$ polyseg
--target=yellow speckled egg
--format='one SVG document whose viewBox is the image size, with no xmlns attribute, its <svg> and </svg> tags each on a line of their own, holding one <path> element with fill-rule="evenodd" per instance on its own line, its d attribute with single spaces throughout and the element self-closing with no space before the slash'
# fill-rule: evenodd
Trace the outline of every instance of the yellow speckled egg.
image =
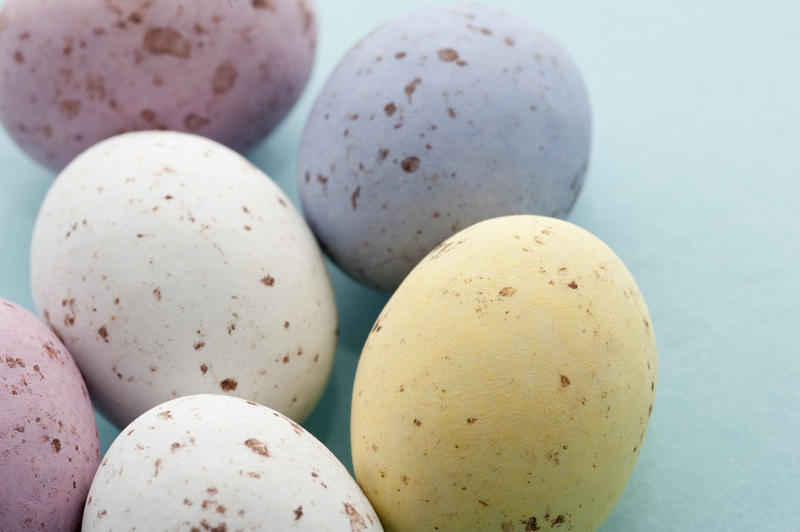
<svg viewBox="0 0 800 532">
<path fill-rule="evenodd" d="M 527 215 L 496 218 L 473 225 L 440 244 L 411 272 L 387 304 L 373 328 L 360 359 L 353 392 L 351 439 L 355 475 L 387 530 L 478 530 L 527 531 L 559 529 L 576 531 L 595 531 L 609 514 L 627 482 L 641 448 L 653 406 L 657 368 L 657 352 L 649 313 L 635 282 L 621 260 L 598 238 L 571 223 L 551 218 Z"/>
</svg>

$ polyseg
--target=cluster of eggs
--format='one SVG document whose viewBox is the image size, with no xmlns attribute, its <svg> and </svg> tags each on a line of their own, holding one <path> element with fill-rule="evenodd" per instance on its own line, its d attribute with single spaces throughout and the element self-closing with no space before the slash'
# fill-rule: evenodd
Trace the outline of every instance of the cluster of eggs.
<svg viewBox="0 0 800 532">
<path fill-rule="evenodd" d="M 588 165 L 591 125 L 587 93 L 569 56 L 543 31 L 498 8 L 476 5 L 434 7 L 389 22 L 358 43 L 335 69 L 313 108 L 300 147 L 298 179 L 305 217 L 271 179 L 238 154 L 270 132 L 294 104 L 308 77 L 316 45 L 316 12 L 311 0 L 243 0 L 230 3 L 136 0 L 8 0 L 0 14 L 0 119 L 24 151 L 59 173 L 41 208 L 31 244 L 32 292 L 39 319 L 12 303 L 0 299 L 0 529 L 93 530 L 141 529 L 242 530 L 262 527 L 345 530 L 539 530 L 544 527 L 594 531 L 611 511 L 633 468 L 652 412 L 656 378 L 656 348 L 646 305 L 630 273 L 610 249 L 588 232 L 562 220 L 578 197 Z M 314 409 L 330 376 L 338 331 L 335 301 L 322 250 L 347 273 L 366 284 L 394 292 L 364 344 L 352 395 L 351 442 L 356 482 L 335 456 L 299 425 Z M 101 462 L 92 403 L 123 429 Z"/>
</svg>

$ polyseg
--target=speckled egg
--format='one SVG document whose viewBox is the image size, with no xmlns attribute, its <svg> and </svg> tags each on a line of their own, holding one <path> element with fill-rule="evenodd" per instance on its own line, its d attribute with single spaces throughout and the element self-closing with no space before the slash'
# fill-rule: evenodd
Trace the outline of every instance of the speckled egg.
<svg viewBox="0 0 800 532">
<path fill-rule="evenodd" d="M 264 137 L 281 121 L 303 90 L 313 61 L 317 29 L 313 0 L 185 0 L 165 1 L 143 0 L 8 0 L 0 15 L 0 118 L 16 142 L 31 156 L 52 169 L 59 170 L 82 151 L 105 138 L 128 131 L 166 129 L 192 132 L 217 140 L 239 151 L 248 148 Z"/>
<path fill-rule="evenodd" d="M 92 396 L 113 421 L 122 427 L 150 407 L 176 396 L 208 392 L 229 393 L 258 401 L 301 421 L 310 413 L 322 393 L 331 370 L 336 341 L 337 318 L 333 292 L 320 250 L 302 217 L 275 183 L 239 154 L 203 137 L 177 132 L 135 132 L 105 140 L 76 158 L 58 177 L 44 201 L 35 226 L 31 256 L 32 290 L 37 311 L 60 335 L 83 372 Z"/>
<path fill-rule="evenodd" d="M 98 432 L 89 397 L 81 375 L 72 358 L 55 334 L 33 315 L 19 306 L 0 298 L 0 531 L 42 530 L 51 531 L 79 530 L 84 503 L 99 460 Z"/>
<path fill-rule="evenodd" d="M 356 45 L 335 69 L 314 106 L 303 137 L 299 161 L 299 184 L 306 216 L 330 257 L 354 278 L 391 291 L 434 246 L 457 231 L 480 220 L 501 215 L 531 213 L 562 217 L 569 211 L 582 187 L 590 152 L 590 109 L 583 83 L 569 56 L 553 39 L 523 19 L 495 7 L 475 5 L 433 7 L 387 23 Z"/>
<path fill-rule="evenodd" d="M 296 423 L 267 407 L 246 400 L 216 395 L 195 395 L 172 400 L 147 411 L 122 431 L 105 456 L 90 490 L 83 521 L 83 531 L 160 530 L 196 530 L 229 531 L 241 530 L 382 531 L 377 517 L 363 493 L 344 467 L 328 449 Z"/>
<path fill-rule="evenodd" d="M 657 352 L 648 310 L 632 276 L 621 261 L 605 244 L 583 229 L 558 219 L 526 215 L 491 219 L 466 228 L 438 246 L 410 274 L 388 302 L 374 326 L 361 355 L 354 384 L 351 428 L 354 474 L 387 529 L 402 531 L 437 530 L 501 530 L 505 532 L 545 530 L 596 531 L 621 495 L 641 450 L 656 394 Z"/>
</svg>

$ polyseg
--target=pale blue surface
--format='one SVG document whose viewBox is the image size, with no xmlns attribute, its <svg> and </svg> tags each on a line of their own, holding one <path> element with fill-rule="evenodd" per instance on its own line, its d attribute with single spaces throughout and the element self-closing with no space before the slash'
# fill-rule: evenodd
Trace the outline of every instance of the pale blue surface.
<svg viewBox="0 0 800 532">
<path fill-rule="evenodd" d="M 602 531 L 800 531 L 800 350 L 794 341 L 800 320 L 800 223 L 795 206 L 800 196 L 800 4 L 791 0 L 766 2 L 672 1 L 543 2 L 496 0 L 547 29 L 567 47 L 583 73 L 591 95 L 595 122 L 593 156 L 585 189 L 569 219 L 596 233 L 620 255 L 636 278 L 651 310 L 659 348 L 659 387 L 650 429 L 632 480 Z M 250 154 L 253 161 L 269 173 L 297 203 L 295 154 L 306 116 L 328 73 L 350 45 L 386 18 L 435 2 L 428 1 L 318 0 L 321 22 L 320 45 L 313 77 L 299 105 L 271 138 Z M 31 161 L 0 131 L 0 296 L 33 308 L 28 286 L 28 248 L 33 221 L 52 176 Z M 360 347 L 387 296 L 360 287 L 331 268 L 340 310 L 341 334 L 334 374 L 323 401 L 306 426 L 349 466 L 349 393 Z M 101 421 L 104 450 L 116 433 Z"/>
</svg>

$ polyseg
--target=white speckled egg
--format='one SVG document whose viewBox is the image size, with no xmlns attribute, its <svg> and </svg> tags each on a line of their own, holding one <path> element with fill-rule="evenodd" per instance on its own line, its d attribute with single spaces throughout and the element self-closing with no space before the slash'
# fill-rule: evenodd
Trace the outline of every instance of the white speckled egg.
<svg viewBox="0 0 800 532">
<path fill-rule="evenodd" d="M 38 161 L 59 171 L 75 156 L 98 141 L 126 131 L 160 129 L 180 130 L 201 134 L 239 150 L 249 148 L 272 130 L 283 118 L 300 95 L 312 65 L 316 42 L 316 20 L 313 0 L 8 0 L 0 15 L 0 118 L 18 144 Z"/>
<path fill-rule="evenodd" d="M 152 406 L 177 396 L 207 392 L 228 393 L 261 402 L 299 421 L 307 417 L 321 395 L 331 370 L 336 340 L 336 311 L 332 288 L 318 246 L 298 211 L 275 183 L 240 155 L 206 138 L 177 132 L 138 132 L 107 139 L 82 154 L 61 173 L 45 199 L 34 230 L 31 259 L 33 295 L 38 313 L 58 332 L 80 366 L 95 401 L 121 427 Z"/>
<path fill-rule="evenodd" d="M 83 531 L 156 530 L 228 531 L 243 530 L 324 530 L 353 532 L 382 530 L 379 520 L 360 488 L 333 454 L 309 433 L 288 418 L 264 406 L 240 399 L 215 395 L 194 395 L 166 402 L 146 412 L 125 428 L 109 449 L 94 479 L 85 508 Z"/>
</svg>

